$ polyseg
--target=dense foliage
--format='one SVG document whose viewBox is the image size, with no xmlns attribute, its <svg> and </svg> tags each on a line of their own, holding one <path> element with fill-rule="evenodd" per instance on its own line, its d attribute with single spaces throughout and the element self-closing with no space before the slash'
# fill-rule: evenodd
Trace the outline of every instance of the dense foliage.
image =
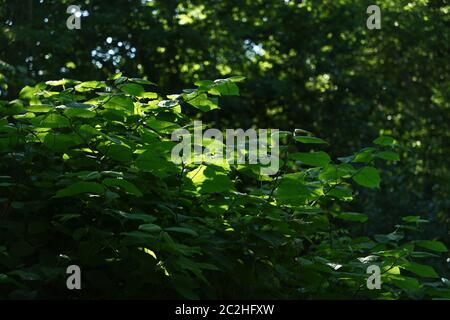
<svg viewBox="0 0 450 320">
<path fill-rule="evenodd" d="M 406 214 L 426 216 L 430 221 L 425 231 L 428 237 L 441 239 L 449 245 L 450 175 L 449 167 L 450 115 L 449 79 L 450 7 L 447 0 L 378 0 L 382 15 L 382 30 L 367 30 L 365 23 L 367 6 L 375 2 L 367 0 L 225 0 L 123 0 L 112 3 L 108 0 L 78 1 L 83 13 L 80 30 L 67 30 L 66 25 L 68 0 L 22 1 L 0 0 L 0 95 L 7 100 L 14 99 L 24 85 L 63 77 L 82 80 L 103 79 L 119 70 L 136 77 L 149 76 L 168 93 L 179 91 L 199 79 L 223 78 L 235 74 L 245 74 L 248 79 L 243 85 L 245 98 L 236 103 L 227 99 L 223 101 L 225 108 L 211 112 L 209 119 L 216 127 L 280 127 L 292 130 L 298 127 L 314 132 L 333 143 L 326 147 L 330 154 L 340 156 L 356 152 L 361 145 L 368 145 L 380 134 L 394 135 L 401 145 L 401 165 L 384 167 L 383 189 L 379 192 L 364 191 L 353 204 L 355 210 L 365 210 L 374 221 L 365 228 L 368 233 L 387 232 Z M 448 272 L 448 265 L 440 265 L 441 270 Z"/>
<path fill-rule="evenodd" d="M 173 130 L 182 127 L 189 128 L 193 120 L 203 117 L 202 113 L 218 108 L 217 96 L 239 95 L 237 84 L 243 77 L 197 82 L 197 88 L 164 97 L 149 80 L 124 77 L 119 73 L 105 81 L 77 81 L 64 79 L 23 87 L 17 99 L 0 103 L 0 297 L 23 298 L 304 298 L 350 299 L 450 298 L 449 280 L 440 277 L 427 262 L 431 258 L 443 260 L 447 249 L 443 242 L 421 239 L 418 233 L 427 221 L 416 215 L 403 217 L 391 233 L 367 237 L 358 226 L 367 222 L 367 215 L 351 211 L 356 186 L 379 190 L 381 173 L 376 167 L 385 162 L 391 164 L 399 159 L 396 139 L 385 135 L 374 140 L 373 145 L 348 156 L 334 160 L 320 148 L 328 143 L 304 130 L 280 132 L 282 168 L 276 176 L 259 175 L 259 165 L 196 164 L 189 162 L 177 165 L 170 160 L 171 151 L 176 142 L 170 140 Z M 78 264 L 83 272 L 83 291 L 68 291 L 65 285 L 67 265 Z M 367 267 L 373 264 L 381 266 L 383 283 L 380 290 L 367 290 Z"/>
</svg>

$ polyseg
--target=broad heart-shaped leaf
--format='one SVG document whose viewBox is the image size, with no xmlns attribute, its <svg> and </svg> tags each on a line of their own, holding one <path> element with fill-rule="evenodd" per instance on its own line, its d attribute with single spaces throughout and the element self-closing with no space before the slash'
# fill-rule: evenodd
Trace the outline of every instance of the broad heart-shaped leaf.
<svg viewBox="0 0 450 320">
<path fill-rule="evenodd" d="M 209 178 L 203 182 L 200 189 L 200 193 L 220 193 L 233 191 L 234 189 L 233 185 L 231 181 L 227 175 L 223 174 L 220 174 L 213 177 L 214 178 Z"/>
<path fill-rule="evenodd" d="M 107 185 L 108 186 L 115 186 L 119 187 L 128 193 L 134 195 L 138 197 L 142 197 L 143 193 L 132 183 L 126 180 L 122 179 L 117 179 L 107 178 L 103 180 L 103 184 Z"/>
<path fill-rule="evenodd" d="M 306 144 L 326 144 L 328 143 L 324 140 L 316 137 L 306 136 L 298 136 L 294 137 L 294 139 L 299 142 Z"/>
<path fill-rule="evenodd" d="M 37 127 L 48 128 L 65 128 L 70 127 L 70 120 L 65 117 L 55 113 L 49 113 L 49 114 L 38 116 L 29 120 L 33 125 Z"/>
<path fill-rule="evenodd" d="M 359 184 L 360 185 L 370 188 L 379 188 L 380 186 L 380 176 L 376 168 L 370 166 L 366 166 L 361 169 L 353 176 L 353 180 Z"/>
<path fill-rule="evenodd" d="M 393 276 L 389 276 L 389 282 L 390 280 L 393 284 L 402 289 L 411 291 L 415 291 L 420 289 L 420 284 L 417 279 L 401 275 L 395 275 Z"/>
<path fill-rule="evenodd" d="M 123 73 L 121 72 L 119 72 L 113 75 L 110 75 L 108 78 L 108 80 L 115 80 L 121 77 L 122 77 Z"/>
<path fill-rule="evenodd" d="M 164 155 L 157 151 L 153 149 L 146 150 L 137 157 L 135 164 L 137 168 L 143 171 L 150 172 L 155 175 L 159 177 L 165 177 L 169 175 L 176 174 L 178 170 L 177 166 L 172 162 L 168 161 L 164 156 Z"/>
<path fill-rule="evenodd" d="M 391 151 L 383 151 L 376 153 L 376 155 L 379 158 L 386 160 L 394 161 L 398 161 L 400 158 L 398 153 Z"/>
<path fill-rule="evenodd" d="M 187 178 L 191 179 L 192 182 L 197 188 L 200 193 L 214 193 L 231 192 L 234 188 L 232 183 L 230 179 L 223 170 L 224 169 L 214 166 L 210 166 L 200 165 L 199 167 L 187 173 Z"/>
<path fill-rule="evenodd" d="M 91 126 L 87 124 L 84 124 L 77 128 L 78 133 L 83 137 L 86 138 L 91 138 L 99 135 L 103 135 L 103 133 Z"/>
<path fill-rule="evenodd" d="M 96 115 L 96 113 L 92 111 L 86 109 L 80 108 L 66 108 L 68 109 L 64 110 L 64 115 L 65 115 L 70 118 L 76 118 L 74 117 L 83 118 L 94 118 Z"/>
<path fill-rule="evenodd" d="M 101 184 L 93 182 L 77 182 L 63 189 L 58 191 L 54 198 L 57 198 L 68 197 L 84 193 L 93 193 L 101 195 L 105 192 L 104 188 Z"/>
<path fill-rule="evenodd" d="M 238 96 L 239 94 L 239 89 L 237 85 L 232 81 L 228 79 L 217 79 L 219 80 L 215 80 L 213 84 L 210 88 L 209 93 L 219 95 L 226 95 L 230 96 L 231 95 Z"/>
<path fill-rule="evenodd" d="M 367 215 L 361 213 L 351 212 L 345 212 L 337 214 L 337 218 L 339 218 L 345 220 L 357 222 L 366 222 L 368 219 Z"/>
<path fill-rule="evenodd" d="M 134 105 L 133 101 L 131 97 L 123 96 L 114 96 L 112 97 L 107 99 L 103 106 L 107 109 L 111 109 L 115 110 L 124 111 L 130 113 L 134 111 Z"/>
<path fill-rule="evenodd" d="M 156 99 L 158 96 L 158 94 L 154 92 L 144 92 L 140 94 L 139 97 L 141 100 L 144 99 Z"/>
<path fill-rule="evenodd" d="M 199 95 L 198 96 L 196 92 L 193 93 L 188 95 L 186 95 L 186 101 L 191 105 L 199 109 L 204 112 L 206 112 L 219 108 L 218 105 L 218 100 L 214 98 L 210 98 L 205 94 L 204 93 Z"/>
<path fill-rule="evenodd" d="M 300 161 L 304 164 L 314 166 L 325 166 L 332 161 L 328 154 L 322 151 L 318 151 L 320 152 L 300 153 L 295 153 L 288 155 L 291 159 Z"/>
<path fill-rule="evenodd" d="M 355 171 L 354 167 L 350 164 L 349 164 L 343 163 L 345 164 L 337 164 L 339 165 L 330 164 L 321 170 L 319 177 L 320 180 L 333 180 L 335 181 L 343 177 L 348 177 L 352 175 Z"/>
<path fill-rule="evenodd" d="M 83 82 L 75 86 L 75 90 L 79 92 L 83 92 L 90 91 L 96 89 L 102 88 L 106 88 L 106 84 L 104 82 L 96 81 L 85 81 L 87 82 Z"/>
<path fill-rule="evenodd" d="M 160 133 L 162 133 L 171 134 L 172 132 L 180 127 L 179 125 L 175 123 L 162 120 L 154 119 L 147 119 L 146 122 L 147 126 Z"/>
<path fill-rule="evenodd" d="M 287 174 L 282 177 L 280 182 L 275 192 L 275 197 L 278 203 L 289 206 L 304 205 L 308 199 L 312 196 L 312 192 L 309 189 L 304 182 L 304 173 L 294 173 L 292 174 Z"/>
<path fill-rule="evenodd" d="M 448 250 L 444 243 L 440 242 L 441 241 L 425 240 L 421 240 L 423 241 L 418 241 L 416 242 L 417 246 L 431 250 L 438 252 L 448 252 Z"/>
<path fill-rule="evenodd" d="M 400 266 L 404 269 L 414 273 L 421 277 L 432 278 L 437 278 L 439 277 L 437 273 L 435 272 L 434 268 L 428 265 L 425 265 L 412 262 L 404 263 L 404 264 Z"/>
<path fill-rule="evenodd" d="M 61 152 L 66 150 L 83 142 L 81 138 L 78 135 L 74 134 L 63 134 L 49 133 L 45 135 L 43 143 L 46 146 L 50 149 Z"/>
<path fill-rule="evenodd" d="M 372 142 L 375 144 L 385 146 L 389 146 L 394 144 L 395 142 L 394 138 L 393 138 L 389 136 L 381 136 L 379 137 Z"/>
<path fill-rule="evenodd" d="M 139 96 L 145 92 L 145 90 L 141 85 L 134 83 L 130 83 L 120 86 L 120 90 L 133 96 Z"/>
<path fill-rule="evenodd" d="M 376 150 L 375 148 L 369 147 L 370 148 L 365 148 L 356 153 L 352 162 L 366 163 L 370 163 L 374 158 L 374 153 Z"/>
<path fill-rule="evenodd" d="M 353 194 L 352 190 L 348 187 L 344 186 L 332 186 L 326 194 L 328 197 L 332 197 L 344 201 L 349 201 L 353 200 Z"/>
<path fill-rule="evenodd" d="M 99 147 L 99 150 L 103 152 L 108 156 L 115 160 L 123 162 L 128 162 L 132 160 L 132 152 L 130 148 L 126 146 L 118 144 L 110 144 L 110 145 Z"/>
</svg>

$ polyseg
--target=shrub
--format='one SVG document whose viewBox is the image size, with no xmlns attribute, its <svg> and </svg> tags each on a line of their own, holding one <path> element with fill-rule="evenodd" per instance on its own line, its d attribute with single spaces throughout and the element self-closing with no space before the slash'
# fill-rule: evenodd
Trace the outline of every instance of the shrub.
<svg viewBox="0 0 450 320">
<path fill-rule="evenodd" d="M 181 94 L 162 97 L 150 81 L 117 75 L 105 81 L 82 82 L 64 79 L 23 88 L 18 99 L 0 103 L 0 297 L 11 298 L 218 298 L 360 299 L 450 298 L 448 279 L 441 279 L 432 267 L 416 260 L 434 258 L 448 249 L 440 242 L 431 240 L 405 240 L 405 232 L 415 233 L 425 221 L 418 216 L 406 216 L 392 233 L 373 237 L 359 236 L 362 228 L 352 226 L 365 224 L 368 217 L 362 213 L 349 212 L 347 208 L 356 194 L 354 187 L 380 188 L 380 175 L 375 166 L 378 161 L 397 161 L 395 142 L 391 137 L 381 137 L 374 141 L 374 146 L 335 161 L 317 147 L 326 146 L 326 142 L 301 130 L 282 132 L 281 169 L 275 176 L 261 176 L 257 164 L 228 165 L 184 163 L 177 165 L 169 160 L 174 143 L 170 138 L 173 130 L 188 125 L 200 116 L 187 109 L 205 112 L 218 108 L 217 96 L 239 94 L 237 83 L 244 78 L 237 77 L 215 81 L 199 81 L 196 89 L 185 90 Z M 80 292 L 66 289 L 66 267 L 74 264 L 81 266 L 83 283 Z M 368 265 L 380 265 L 382 283 L 381 290 L 367 290 L 366 283 Z"/>
</svg>

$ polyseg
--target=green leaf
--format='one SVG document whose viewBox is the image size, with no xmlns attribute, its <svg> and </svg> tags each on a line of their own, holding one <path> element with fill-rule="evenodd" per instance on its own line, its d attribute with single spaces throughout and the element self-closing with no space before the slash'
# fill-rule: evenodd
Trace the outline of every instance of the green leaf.
<svg viewBox="0 0 450 320">
<path fill-rule="evenodd" d="M 53 80 L 47 81 L 44 83 L 50 86 L 65 86 L 63 85 L 74 83 L 74 81 L 72 80 L 66 79 L 63 79 L 59 80 Z"/>
<path fill-rule="evenodd" d="M 144 92 L 140 94 L 139 97 L 143 99 L 156 99 L 158 96 L 158 94 L 153 92 Z"/>
<path fill-rule="evenodd" d="M 214 84 L 214 81 L 210 80 L 199 80 L 195 82 L 195 85 L 199 87 L 206 88 L 208 89 L 209 88 Z"/>
<path fill-rule="evenodd" d="M 145 92 L 145 90 L 141 85 L 134 83 L 130 83 L 120 86 L 120 90 L 121 90 L 124 92 L 133 96 L 139 96 Z"/>
<path fill-rule="evenodd" d="M 290 206 L 301 205 L 306 204 L 307 200 L 311 198 L 312 194 L 311 190 L 307 186 L 304 181 L 304 175 L 301 173 L 295 173 L 291 174 L 287 174 L 283 176 L 275 192 L 275 197 L 277 201 L 281 204 Z"/>
<path fill-rule="evenodd" d="M 172 122 L 155 119 L 147 119 L 146 124 L 151 128 L 158 132 L 163 133 L 171 134 L 172 132 L 181 127 L 177 124 Z"/>
<path fill-rule="evenodd" d="M 144 224 L 139 226 L 139 230 L 140 230 L 152 233 L 154 232 L 158 232 L 162 230 L 163 229 L 159 226 L 154 224 L 149 223 L 151 224 Z"/>
<path fill-rule="evenodd" d="M 138 156 L 135 162 L 136 167 L 141 170 L 150 172 L 159 177 L 163 177 L 173 172 L 176 172 L 177 169 L 174 163 L 169 161 L 165 158 L 164 158 L 162 154 L 153 150 L 146 150 Z"/>
<path fill-rule="evenodd" d="M 85 81 L 87 82 L 83 82 L 75 86 L 75 90 L 79 92 L 85 92 L 90 91 L 95 89 L 106 88 L 106 84 L 104 82 L 98 81 Z"/>
<path fill-rule="evenodd" d="M 139 84 L 154 85 L 156 84 L 152 82 L 151 81 L 140 78 L 130 78 L 129 81 L 134 82 Z"/>
<path fill-rule="evenodd" d="M 103 135 L 102 132 L 87 124 L 82 124 L 78 129 L 79 134 L 85 138 L 91 138 L 96 136 Z"/>
<path fill-rule="evenodd" d="M 356 153 L 352 162 L 369 163 L 374 159 L 374 152 L 377 150 L 374 148 L 364 148 L 364 149 Z"/>
<path fill-rule="evenodd" d="M 337 217 L 338 218 L 345 220 L 357 222 L 365 222 L 368 220 L 368 216 L 364 214 L 360 213 L 352 212 L 344 212 L 338 214 Z"/>
<path fill-rule="evenodd" d="M 63 189 L 58 191 L 55 196 L 57 198 L 68 197 L 84 193 L 94 193 L 100 195 L 101 195 L 105 192 L 104 188 L 101 184 L 93 182 L 77 182 Z"/>
<path fill-rule="evenodd" d="M 70 120 L 65 117 L 55 113 L 50 113 L 48 114 L 39 116 L 29 120 L 31 123 L 37 127 L 48 128 L 65 128 L 70 127 Z"/>
<path fill-rule="evenodd" d="M 108 100 L 107 101 L 104 105 L 105 108 L 110 109 L 121 111 L 126 111 L 130 113 L 134 112 L 134 104 L 132 98 L 127 96 L 114 96 Z"/>
<path fill-rule="evenodd" d="M 348 164 L 343 164 L 335 165 L 331 164 L 322 169 L 319 175 L 319 179 L 322 180 L 331 180 L 335 181 L 343 177 L 348 177 L 355 172 L 355 170 L 352 165 Z"/>
<path fill-rule="evenodd" d="M 143 213 L 132 213 L 126 212 L 119 210 L 114 209 L 110 211 L 113 213 L 113 214 L 126 219 L 131 220 L 137 220 L 142 221 L 146 223 L 151 223 L 156 222 L 157 218 L 151 215 Z M 109 212 L 109 211 L 110 210 L 106 211 Z"/>
<path fill-rule="evenodd" d="M 432 278 L 439 278 L 438 274 L 435 272 L 434 268 L 430 266 L 412 262 L 408 262 L 400 266 L 404 269 L 414 273 L 421 277 Z"/>
<path fill-rule="evenodd" d="M 43 144 L 52 150 L 60 152 L 65 151 L 70 148 L 82 143 L 82 139 L 77 135 L 75 134 L 63 134 L 49 133 L 45 135 L 44 139 Z"/>
<path fill-rule="evenodd" d="M 191 229 L 182 227 L 168 227 L 170 228 L 165 228 L 165 231 L 169 231 L 181 233 L 188 234 L 196 237 L 199 236 L 197 232 Z"/>
<path fill-rule="evenodd" d="M 294 137 L 294 139 L 299 142 L 307 144 L 327 144 L 327 142 L 321 139 L 316 137 L 306 136 L 298 136 Z"/>
<path fill-rule="evenodd" d="M 24 86 L 19 93 L 19 97 L 22 99 L 31 100 L 35 100 L 35 95 L 41 91 L 41 89 L 37 87 Z"/>
<path fill-rule="evenodd" d="M 107 178 L 103 180 L 103 184 L 107 186 L 117 186 L 121 188 L 127 192 L 128 193 L 134 195 L 138 197 L 142 197 L 143 193 L 132 183 L 126 180 L 122 179 L 117 179 Z"/>
<path fill-rule="evenodd" d="M 232 183 L 230 179 L 222 170 L 217 167 L 201 165 L 197 168 L 187 173 L 187 176 L 198 189 L 200 193 L 212 193 L 231 192 L 234 188 Z"/>
<path fill-rule="evenodd" d="M 320 152 L 300 153 L 294 153 L 289 156 L 291 159 L 300 161 L 304 164 L 314 166 L 325 166 L 332 161 L 328 154 L 322 151 L 318 151 Z"/>
<path fill-rule="evenodd" d="M 429 223 L 429 221 L 425 219 L 421 219 L 421 217 L 419 216 L 407 216 L 402 218 L 403 221 L 409 223 Z"/>
<path fill-rule="evenodd" d="M 36 105 L 31 105 L 27 107 L 26 106 L 26 110 L 37 113 L 42 112 L 44 113 L 49 111 L 54 110 L 54 107 L 50 105 L 40 104 Z"/>
<path fill-rule="evenodd" d="M 227 175 L 216 175 L 216 176 L 203 182 L 200 189 L 200 193 L 218 193 L 229 192 L 233 190 L 234 190 L 233 185 L 231 181 Z"/>
<path fill-rule="evenodd" d="M 74 117 L 83 118 L 92 118 L 96 116 L 96 113 L 92 111 L 80 108 L 67 108 L 64 112 L 65 115 L 70 118 L 76 118 Z"/>
<path fill-rule="evenodd" d="M 379 137 L 372 142 L 375 144 L 385 146 L 390 146 L 394 144 L 395 144 L 395 139 L 389 136 L 381 136 Z"/>
<path fill-rule="evenodd" d="M 105 146 L 104 149 L 105 154 L 115 160 L 123 162 L 128 162 L 132 161 L 132 154 L 133 154 L 132 150 L 128 147 L 124 145 L 116 144 L 110 144 L 112 145 Z"/>
<path fill-rule="evenodd" d="M 379 188 L 380 186 L 380 176 L 376 168 L 368 166 L 366 166 L 359 170 L 358 173 L 353 176 L 353 180 L 359 184 L 360 185 L 370 188 Z"/>
<path fill-rule="evenodd" d="M 153 242 L 153 237 L 150 233 L 156 231 L 151 231 L 147 232 L 143 231 L 133 231 L 129 232 L 124 232 L 120 234 L 126 237 L 122 242 L 122 244 L 129 245 L 148 245 L 152 240 Z"/>
<path fill-rule="evenodd" d="M 441 241 L 427 240 L 421 240 L 423 241 L 419 241 L 415 242 L 418 246 L 424 248 L 438 252 L 448 252 L 448 250 L 444 243 L 440 242 Z"/>
<path fill-rule="evenodd" d="M 418 251 L 410 253 L 411 257 L 420 258 L 439 258 L 439 255 L 434 254 L 427 252 L 419 252 Z"/>
<path fill-rule="evenodd" d="M 186 99 L 190 105 L 194 106 L 195 108 L 199 109 L 203 112 L 207 112 L 219 108 L 218 105 L 218 100 L 216 99 L 210 98 L 205 94 L 202 94 L 195 96 L 191 99 L 189 95 L 186 98 Z"/>
<path fill-rule="evenodd" d="M 395 275 L 397 276 L 390 276 L 390 281 L 391 281 L 398 287 L 402 289 L 411 291 L 415 291 L 420 289 L 420 284 L 417 279 L 405 276 L 399 276 Z"/>
<path fill-rule="evenodd" d="M 239 89 L 237 85 L 234 82 L 227 79 L 218 79 L 214 81 L 214 83 L 209 91 L 212 94 L 220 95 L 233 96 L 238 96 L 239 94 Z"/>
<path fill-rule="evenodd" d="M 375 155 L 378 157 L 385 160 L 396 161 L 400 160 L 399 154 L 395 152 L 389 151 L 383 151 L 379 152 Z"/>
<path fill-rule="evenodd" d="M 247 78 L 243 76 L 235 76 L 227 78 L 227 80 L 234 82 L 240 82 L 245 80 Z"/>
<path fill-rule="evenodd" d="M 122 72 L 119 72 L 115 74 L 108 77 L 108 80 L 115 80 L 121 77 L 122 76 Z"/>
</svg>

